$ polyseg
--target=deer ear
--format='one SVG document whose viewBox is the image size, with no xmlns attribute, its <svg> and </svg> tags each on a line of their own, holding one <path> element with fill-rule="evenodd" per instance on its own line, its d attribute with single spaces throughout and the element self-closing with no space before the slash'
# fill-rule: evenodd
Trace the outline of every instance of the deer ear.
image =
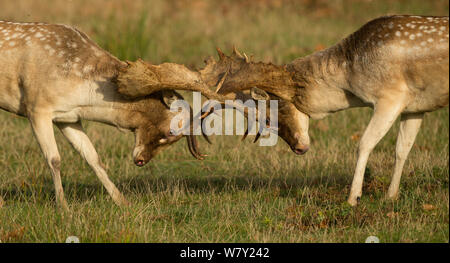
<svg viewBox="0 0 450 263">
<path fill-rule="evenodd" d="M 265 91 L 261 89 L 254 87 L 252 88 L 251 89 L 251 95 L 254 100 L 270 100 L 270 98 L 269 94 Z"/>
<path fill-rule="evenodd" d="M 163 90 L 162 93 L 162 99 L 164 104 L 169 108 L 174 101 L 179 99 L 175 92 L 171 90 Z"/>
</svg>

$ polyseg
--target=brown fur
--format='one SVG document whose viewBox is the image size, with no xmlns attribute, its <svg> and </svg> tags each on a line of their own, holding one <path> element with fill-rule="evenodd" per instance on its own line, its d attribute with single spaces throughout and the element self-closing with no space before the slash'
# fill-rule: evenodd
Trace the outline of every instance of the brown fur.
<svg viewBox="0 0 450 263">
<path fill-rule="evenodd" d="M 307 133 L 307 127 L 301 127 L 299 120 L 299 112 L 292 103 L 272 93 L 266 98 L 256 98 L 249 94 L 248 90 L 253 87 L 264 87 L 269 88 L 271 83 L 281 83 L 287 80 L 286 86 L 292 85 L 291 81 L 292 77 L 290 72 L 285 71 L 284 67 L 277 66 L 272 64 L 256 63 L 252 62 L 244 55 L 240 54 L 238 50 L 234 48 L 233 53 L 229 56 L 224 54 L 220 49 L 217 50 L 219 58 L 217 62 L 212 56 L 205 60 L 206 66 L 199 71 L 202 80 L 209 86 L 216 86 L 224 76 L 226 74 L 223 85 L 218 92 L 218 94 L 227 98 L 232 98 L 244 101 L 250 100 L 254 100 L 256 105 L 256 100 L 278 100 L 278 134 L 290 147 L 296 154 L 302 154 L 306 152 L 309 147 L 309 139 L 305 138 L 305 133 Z M 265 110 L 267 114 L 266 118 L 269 119 L 269 107 Z M 243 111 L 244 115 L 247 115 L 248 111 Z"/>
</svg>

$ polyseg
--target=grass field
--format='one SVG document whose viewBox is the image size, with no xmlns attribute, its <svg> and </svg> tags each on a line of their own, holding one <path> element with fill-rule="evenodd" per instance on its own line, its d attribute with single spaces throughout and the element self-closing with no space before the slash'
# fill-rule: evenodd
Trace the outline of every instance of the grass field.
<svg viewBox="0 0 450 263">
<path fill-rule="evenodd" d="M 132 135 L 98 123 L 84 122 L 87 132 L 106 166 L 111 179 L 132 203 L 131 207 L 117 207 L 83 159 L 74 151 L 59 131 L 55 129 L 62 159 L 62 178 L 71 213 L 59 213 L 56 208 L 51 176 L 27 120 L 0 111 L 0 193 L 7 203 L 0 211 L 0 242 L 64 242 L 69 235 L 79 236 L 81 242 L 363 242 L 369 235 L 375 235 L 383 242 L 449 242 L 449 107 L 427 115 L 404 169 L 399 200 L 395 201 L 384 200 L 393 168 L 398 122 L 375 149 L 369 160 L 361 204 L 355 208 L 349 207 L 346 202 L 356 160 L 356 145 L 371 116 L 371 109 L 348 110 L 311 123 L 311 149 L 305 156 L 295 156 L 281 139 L 275 147 L 259 147 L 251 143 L 251 138 L 242 143 L 239 137 L 225 136 L 213 138 L 214 145 L 201 144 L 203 152 L 210 154 L 205 161 L 197 161 L 189 154 L 184 140 L 164 151 L 143 168 L 134 166 L 131 156 L 134 140 Z M 87 33 L 104 48 L 122 59 L 134 60 L 139 57 L 154 63 L 171 61 L 197 68 L 202 67 L 204 58 L 214 54 L 216 46 L 228 51 L 234 43 L 257 60 L 283 63 L 331 45 L 355 30 L 374 17 L 390 14 L 449 15 L 449 1 L 396 1 L 392 0 L 288 1 L 277 0 L 245 1 L 105 1 L 50 1 L 2 0 L 0 4 L 0 20 L 41 21 L 72 24 Z"/>
</svg>

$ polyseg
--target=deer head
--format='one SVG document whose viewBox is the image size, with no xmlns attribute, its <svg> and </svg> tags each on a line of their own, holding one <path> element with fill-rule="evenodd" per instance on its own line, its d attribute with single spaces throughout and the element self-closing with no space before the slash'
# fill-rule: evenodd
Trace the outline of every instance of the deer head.
<svg viewBox="0 0 450 263">
<path fill-rule="evenodd" d="M 244 101 L 249 99 L 256 100 L 279 100 L 278 133 L 296 154 L 303 154 L 309 149 L 308 122 L 308 116 L 297 110 L 290 100 L 294 97 L 295 91 L 291 73 L 283 66 L 278 66 L 270 63 L 250 62 L 249 58 L 235 49 L 231 56 L 227 56 L 218 48 L 219 62 L 210 57 L 205 61 L 206 66 L 197 72 L 188 69 L 182 65 L 171 63 L 156 65 L 149 64 L 141 60 L 134 62 L 127 62 L 128 66 L 118 75 L 116 81 L 120 93 L 131 98 L 137 98 L 165 90 L 185 90 L 201 92 L 205 97 L 219 101 L 224 104 L 226 100 L 240 99 Z M 247 115 L 247 110 L 237 103 L 232 105 Z M 255 143 L 260 136 L 259 132 L 255 139 Z M 209 88 L 216 85 L 215 91 Z M 196 145 L 191 139 L 192 146 Z M 208 113 L 201 117 L 207 117 Z"/>
<path fill-rule="evenodd" d="M 235 47 L 230 57 L 226 55 L 219 49 L 217 50 L 219 58 L 217 62 L 213 57 L 209 57 L 205 62 L 206 66 L 199 71 L 202 79 L 208 86 L 217 86 L 216 93 L 229 98 L 241 99 L 243 101 L 250 100 L 278 100 L 278 134 L 290 147 L 297 154 L 303 154 L 308 150 L 310 141 L 308 134 L 309 117 L 298 110 L 291 101 L 295 94 L 295 83 L 293 79 L 293 74 L 288 70 L 286 66 L 280 66 L 269 63 L 256 62 L 251 62 L 249 58 L 245 53 L 241 54 Z M 254 142 L 259 138 L 260 133 L 258 133 Z M 265 113 L 270 114 L 267 108 Z M 243 114 L 248 114 L 245 110 Z M 243 139 L 247 136 L 246 132 Z M 269 119 L 268 114 L 266 119 Z"/>
<path fill-rule="evenodd" d="M 207 88 L 197 72 L 188 69 L 182 65 L 171 63 L 166 63 L 158 65 L 153 65 L 139 59 L 135 62 L 131 62 L 127 61 L 127 65 L 120 70 L 114 81 L 117 85 L 119 93 L 130 100 L 135 100 L 134 107 L 138 107 L 142 113 L 141 120 L 133 122 L 139 124 L 135 131 L 135 139 L 136 143 L 133 153 L 133 157 L 136 165 L 143 166 L 161 150 L 183 137 L 186 137 L 189 150 L 194 157 L 200 160 L 205 156 L 199 152 L 196 137 L 192 135 L 175 134 L 170 128 L 171 121 L 178 114 L 175 112 L 171 112 L 170 107 L 171 103 L 176 100 L 183 100 L 182 96 L 173 90 L 185 90 L 198 91 L 209 98 L 220 100 L 222 98 Z M 134 115 L 129 118 L 139 118 Z"/>
<path fill-rule="evenodd" d="M 173 101 L 178 100 L 183 100 L 183 97 L 177 92 L 170 90 L 159 91 L 147 96 L 134 99 L 132 105 L 137 109 L 133 113 L 126 117 L 130 122 L 135 124 L 133 129 L 135 136 L 135 144 L 133 152 L 133 157 L 134 161 L 137 166 L 143 166 L 147 163 L 158 153 L 163 149 L 174 143 L 184 137 L 186 138 L 189 151 L 196 158 L 200 160 L 205 156 L 198 151 L 198 144 L 195 136 L 191 135 L 184 135 L 176 133 L 171 127 L 171 120 L 179 113 L 170 111 L 170 106 Z M 182 125 L 180 121 L 180 126 Z"/>
</svg>

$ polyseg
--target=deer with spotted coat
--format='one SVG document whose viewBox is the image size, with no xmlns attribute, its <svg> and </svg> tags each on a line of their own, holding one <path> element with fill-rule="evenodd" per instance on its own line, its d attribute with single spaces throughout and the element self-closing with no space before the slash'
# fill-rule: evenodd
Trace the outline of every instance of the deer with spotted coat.
<svg viewBox="0 0 450 263">
<path fill-rule="evenodd" d="M 183 98 L 174 89 L 198 85 L 198 79 L 191 79 L 193 72 L 181 65 L 166 63 L 159 66 L 151 65 L 140 60 L 136 62 L 123 62 L 99 47 L 83 33 L 71 26 L 39 23 L 17 23 L 0 21 L 0 108 L 28 119 L 36 139 L 50 168 L 54 183 L 57 203 L 63 208 L 67 208 L 60 176 L 60 157 L 54 135 L 53 124 L 57 126 L 70 143 L 86 160 L 115 202 L 120 205 L 127 204 L 126 200 L 108 176 L 93 145 L 83 130 L 81 123 L 82 119 L 100 122 L 118 127 L 120 129 L 133 131 L 135 135 L 135 146 L 133 152 L 134 163 L 138 166 L 143 166 L 162 149 L 182 138 L 182 134 L 174 134 L 170 124 L 176 113 L 170 111 L 171 102 Z M 130 98 L 120 92 L 117 80 L 124 73 L 127 78 L 136 66 L 153 69 L 158 75 L 158 79 L 151 83 L 164 89 L 154 93 Z M 200 160 L 204 157 L 198 152 L 197 142 L 194 136 L 186 135 L 188 147 L 193 156 Z M 134 89 L 128 86 L 139 81 L 141 72 L 137 72 L 125 85 L 121 85 L 121 89 Z M 4 202 L 0 193 L 0 208 Z"/>
<path fill-rule="evenodd" d="M 280 66 L 269 63 L 251 63 L 245 55 L 227 57 L 219 51 L 220 62 L 208 61 L 206 68 L 215 75 L 225 74 L 226 78 L 221 85 L 220 93 L 236 95 L 244 91 L 256 89 L 268 99 L 280 100 L 289 110 L 285 112 L 286 118 L 282 118 L 278 125 L 279 129 L 288 131 L 283 139 L 289 143 L 294 152 L 303 153 L 309 148 L 308 118 L 319 119 L 332 113 L 354 107 L 371 107 L 375 111 L 360 141 L 358 149 L 358 158 L 348 201 L 354 207 L 361 198 L 364 174 L 369 155 L 377 144 L 389 130 L 396 119 L 400 116 L 400 127 L 396 147 L 396 156 L 392 180 L 386 196 L 391 199 L 397 198 L 403 166 L 415 140 L 425 113 L 449 106 L 449 18 L 400 15 L 376 18 L 340 42 L 329 48 Z M 230 60 L 235 61 L 227 67 L 220 66 Z"/>
</svg>

